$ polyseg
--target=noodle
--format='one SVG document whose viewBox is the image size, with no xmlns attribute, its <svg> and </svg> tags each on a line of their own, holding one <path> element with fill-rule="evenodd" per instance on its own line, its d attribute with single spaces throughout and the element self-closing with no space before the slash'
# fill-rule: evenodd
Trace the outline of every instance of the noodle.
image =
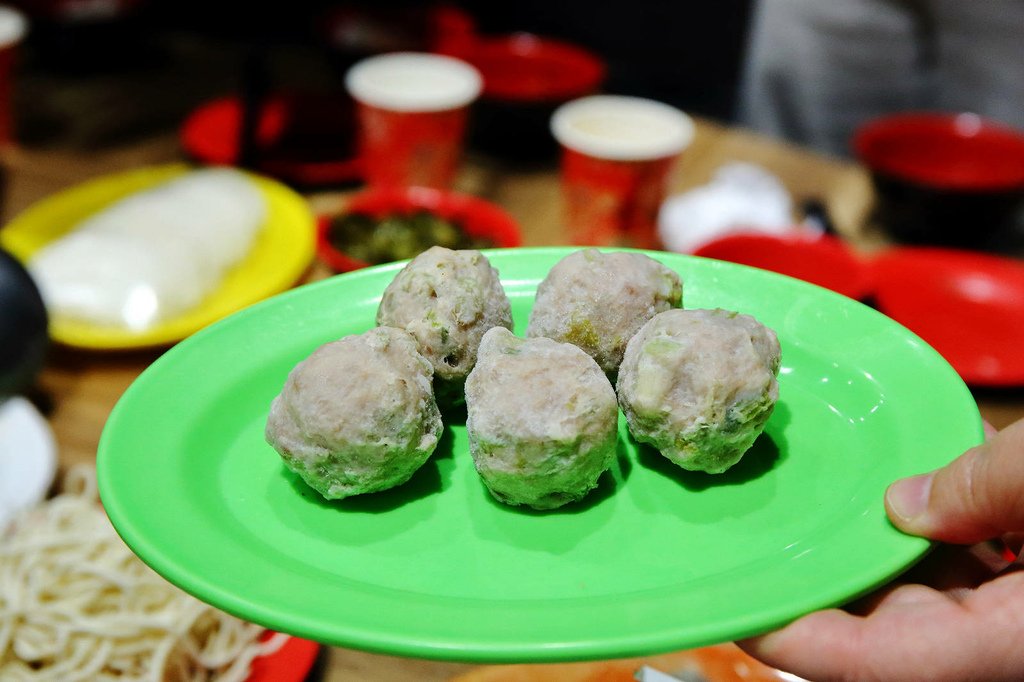
<svg viewBox="0 0 1024 682">
<path fill-rule="evenodd" d="M 265 628 L 239 620 L 203 603 L 167 583 L 136 557 L 117 535 L 98 503 L 94 471 L 87 467 L 75 467 L 66 476 L 65 492 L 18 517 L 0 539 L 0 678 L 6 682 L 95 680 L 99 682 L 242 682 L 248 677 L 253 659 L 277 651 L 288 638 L 280 633 L 259 642 Z"/>
</svg>

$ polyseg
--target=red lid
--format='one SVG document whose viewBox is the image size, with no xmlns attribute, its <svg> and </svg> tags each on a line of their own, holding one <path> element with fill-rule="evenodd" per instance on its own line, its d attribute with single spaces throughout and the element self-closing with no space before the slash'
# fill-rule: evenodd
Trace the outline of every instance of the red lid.
<svg viewBox="0 0 1024 682">
<path fill-rule="evenodd" d="M 423 187 L 407 187 L 403 188 L 377 188 L 364 191 L 352 196 L 347 205 L 346 213 L 362 213 L 379 219 L 391 215 L 406 215 L 421 210 L 426 210 L 457 225 L 469 236 L 488 240 L 498 248 L 515 247 L 521 245 L 521 236 L 517 221 L 503 209 L 495 204 L 471 195 Z M 321 216 L 318 221 L 317 249 L 319 258 L 336 272 L 345 272 L 369 266 L 366 262 L 353 258 L 333 246 L 328 237 L 332 216 Z"/>
<path fill-rule="evenodd" d="M 938 189 L 969 191 L 1001 191 L 1017 189 L 1024 191 L 1024 133 L 970 114 L 909 113 L 876 119 L 859 128 L 853 139 L 854 150 L 862 162 L 875 172 Z"/>
<path fill-rule="evenodd" d="M 832 290 L 855 299 L 866 298 L 871 292 L 871 277 L 862 260 L 841 240 L 831 236 L 801 233 L 779 236 L 760 233 L 736 233 L 712 241 L 696 250 L 695 255 L 743 264 L 788 275 Z"/>
<path fill-rule="evenodd" d="M 946 358 L 968 384 L 980 386 L 1024 386 L 1024 262 L 975 252 L 930 248 L 900 248 L 882 253 L 872 264 L 876 287 L 876 301 L 879 309 L 920 336 Z"/>
<path fill-rule="evenodd" d="M 255 133 L 258 152 L 256 165 L 259 171 L 286 181 L 303 185 L 339 184 L 361 178 L 361 165 L 355 151 L 355 130 L 353 106 L 348 98 L 279 93 L 268 98 L 261 110 Z M 181 144 L 186 154 L 200 162 L 215 165 L 232 165 L 238 161 L 242 107 L 238 97 L 225 97 L 204 104 L 187 117 L 180 130 Z"/>
<path fill-rule="evenodd" d="M 562 101 L 593 93 L 599 88 L 606 75 L 606 65 L 598 56 L 579 46 L 566 42 L 542 37 L 527 33 L 518 33 L 510 35 L 479 38 L 457 49 L 448 49 L 449 53 L 470 63 L 480 71 L 484 80 L 483 97 L 519 101 Z"/>
</svg>

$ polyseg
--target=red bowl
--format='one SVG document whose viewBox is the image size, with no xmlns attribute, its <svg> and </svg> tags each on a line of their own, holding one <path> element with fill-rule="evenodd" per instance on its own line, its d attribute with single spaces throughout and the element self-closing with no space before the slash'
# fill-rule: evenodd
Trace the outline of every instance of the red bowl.
<svg viewBox="0 0 1024 682">
<path fill-rule="evenodd" d="M 873 171 L 922 186 L 951 191 L 992 192 L 1024 188 L 1024 133 L 971 114 L 910 113 L 890 116 L 873 120 L 858 129 L 852 142 L 858 158 Z"/>
<path fill-rule="evenodd" d="M 606 76 L 606 65 L 598 56 L 577 45 L 527 33 L 479 38 L 459 52 L 459 56 L 470 63 L 479 70 L 483 79 L 482 97 L 517 102 L 555 101 L 560 102 L 592 93 L 600 86 Z"/>
<path fill-rule="evenodd" d="M 1024 205 L 1024 133 L 970 114 L 922 114 L 897 115 L 873 120 L 859 129 L 852 140 L 855 153 L 871 172 L 876 194 L 875 219 L 893 238 L 910 243 L 997 249 L 1014 234 L 1018 213 Z"/>
<path fill-rule="evenodd" d="M 605 62 L 597 55 L 575 44 L 526 33 L 480 37 L 449 47 L 443 53 L 462 59 L 477 68 L 483 78 L 483 92 L 474 106 L 469 143 L 476 149 L 505 160 L 534 162 L 556 158 L 558 147 L 549 129 L 551 115 L 558 106 L 570 100 L 597 92 L 604 81 L 607 69 Z"/>
<path fill-rule="evenodd" d="M 271 654 L 255 658 L 252 662 L 250 675 L 245 682 L 303 682 L 308 676 L 315 663 L 321 646 L 315 642 L 291 636 L 279 650 Z M 266 637 L 270 637 L 272 633 L 267 633 Z"/>
<path fill-rule="evenodd" d="M 695 251 L 695 255 L 743 264 L 791 276 L 832 290 L 855 299 L 863 299 L 871 295 L 872 283 L 869 270 L 861 259 L 840 239 L 826 235 L 797 234 L 782 236 L 753 233 L 735 233 L 707 243 Z"/>
<path fill-rule="evenodd" d="M 521 246 L 521 234 L 517 221 L 502 208 L 481 198 L 466 194 L 422 187 L 370 189 L 353 195 L 347 204 L 345 213 L 362 213 L 379 220 L 391 215 L 407 215 L 421 211 L 428 211 L 457 225 L 470 237 L 489 240 L 496 249 Z M 367 267 L 371 264 L 352 257 L 332 245 L 328 237 L 332 221 L 336 216 L 320 216 L 318 221 L 317 240 L 318 257 L 336 272 L 345 272 Z"/>
</svg>

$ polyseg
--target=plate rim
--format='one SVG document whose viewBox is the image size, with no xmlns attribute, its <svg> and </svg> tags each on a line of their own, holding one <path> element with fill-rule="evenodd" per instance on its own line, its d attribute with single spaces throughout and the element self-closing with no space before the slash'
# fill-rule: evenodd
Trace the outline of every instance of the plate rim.
<svg viewBox="0 0 1024 682">
<path fill-rule="evenodd" d="M 656 638 L 649 635 L 622 636 L 616 639 L 611 649 L 607 641 L 554 642 L 547 646 L 518 642 L 496 646 L 493 642 L 470 644 L 422 638 L 415 640 L 382 640 L 377 633 L 368 633 L 357 627 L 346 630 L 335 622 L 326 639 L 324 631 L 290 615 L 277 613 L 238 595 L 217 594 L 210 600 L 210 579 L 192 577 L 192 584 L 179 586 L 226 611 L 299 636 L 375 652 L 432 659 L 483 662 L 507 662 L 588 660 L 642 654 L 679 648 L 681 629 L 665 630 Z M 944 359 L 912 332 L 874 309 L 832 291 L 783 275 L 741 265 L 681 254 L 639 251 L 660 259 L 665 258 L 683 263 L 691 259 L 703 261 L 722 272 L 736 268 L 757 272 L 759 276 L 789 280 L 799 287 L 810 287 L 846 305 L 859 307 L 901 330 L 904 337 L 915 342 L 939 369 L 943 368 L 957 402 L 974 408 L 964 412 L 963 429 L 973 426 L 974 438 L 980 442 L 982 431 L 980 415 L 967 387 Z M 113 471 L 104 465 L 123 407 L 141 384 L 137 381 L 125 393 L 112 413 L 101 439 L 98 456 L 100 491 L 115 527 L 132 550 L 143 547 L 142 560 L 170 579 L 166 571 L 177 572 L 173 559 L 159 550 L 151 554 L 153 546 L 125 516 L 115 496 L 111 497 Z M 886 564 L 884 577 L 866 586 L 848 576 L 829 591 L 825 603 L 820 592 L 802 601 L 799 611 L 837 605 L 861 595 L 890 579 L 923 558 L 933 545 L 926 540 L 903 535 L 906 551 Z M 347 273 L 299 287 L 237 313 L 225 320 L 259 313 L 260 307 L 274 305 L 271 301 L 300 296 L 314 288 L 329 287 L 340 278 L 352 279 L 383 276 L 404 266 L 404 261 Z M 793 619 L 793 604 L 785 604 L 766 616 L 763 609 L 754 617 L 739 618 L 742 623 L 731 623 L 728 638 L 753 635 Z M 579 247 L 536 247 L 530 248 L 484 250 L 489 258 L 515 252 L 551 256 L 567 254 Z M 723 641 L 721 632 L 712 627 L 699 638 L 684 640 L 687 647 Z M 171 363 L 185 345 L 179 344 L 153 364 L 143 375 L 166 363 Z M 216 332 L 215 324 L 189 338 L 189 346 Z M 857 583 L 862 588 L 854 593 L 846 583 Z"/>
</svg>

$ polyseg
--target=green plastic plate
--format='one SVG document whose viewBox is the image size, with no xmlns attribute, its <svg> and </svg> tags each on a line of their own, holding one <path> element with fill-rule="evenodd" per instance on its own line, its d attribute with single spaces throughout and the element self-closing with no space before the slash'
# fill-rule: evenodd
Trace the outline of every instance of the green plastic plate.
<svg viewBox="0 0 1024 682">
<path fill-rule="evenodd" d="M 408 656 L 473 661 L 549 661 L 620 657 L 699 646 L 760 633 L 815 609 L 843 603 L 893 578 L 928 552 L 929 542 L 901 534 L 886 521 L 882 493 L 891 480 L 942 465 L 982 439 L 981 421 L 972 396 L 948 364 L 919 338 L 883 315 L 853 300 L 781 275 L 723 262 L 651 252 L 683 277 L 685 308 L 722 307 L 753 315 L 777 331 L 783 348 L 779 403 L 764 433 L 737 467 L 720 476 L 684 472 L 629 437 L 621 418 L 618 461 L 583 502 L 553 513 L 524 512 L 492 501 L 473 468 L 463 425 L 449 424 L 437 452 L 409 483 L 390 491 L 329 503 L 288 472 L 262 437 L 267 410 L 292 367 L 320 344 L 371 328 L 381 294 L 402 263 L 363 270 L 302 287 L 249 307 L 184 340 L 155 362 L 124 394 L 105 427 L 98 455 L 99 485 L 107 513 L 128 545 L 162 576 L 206 602 L 267 627 L 335 645 Z M 569 248 L 488 251 L 511 299 L 517 332 L 523 333 L 537 284 Z"/>
</svg>

